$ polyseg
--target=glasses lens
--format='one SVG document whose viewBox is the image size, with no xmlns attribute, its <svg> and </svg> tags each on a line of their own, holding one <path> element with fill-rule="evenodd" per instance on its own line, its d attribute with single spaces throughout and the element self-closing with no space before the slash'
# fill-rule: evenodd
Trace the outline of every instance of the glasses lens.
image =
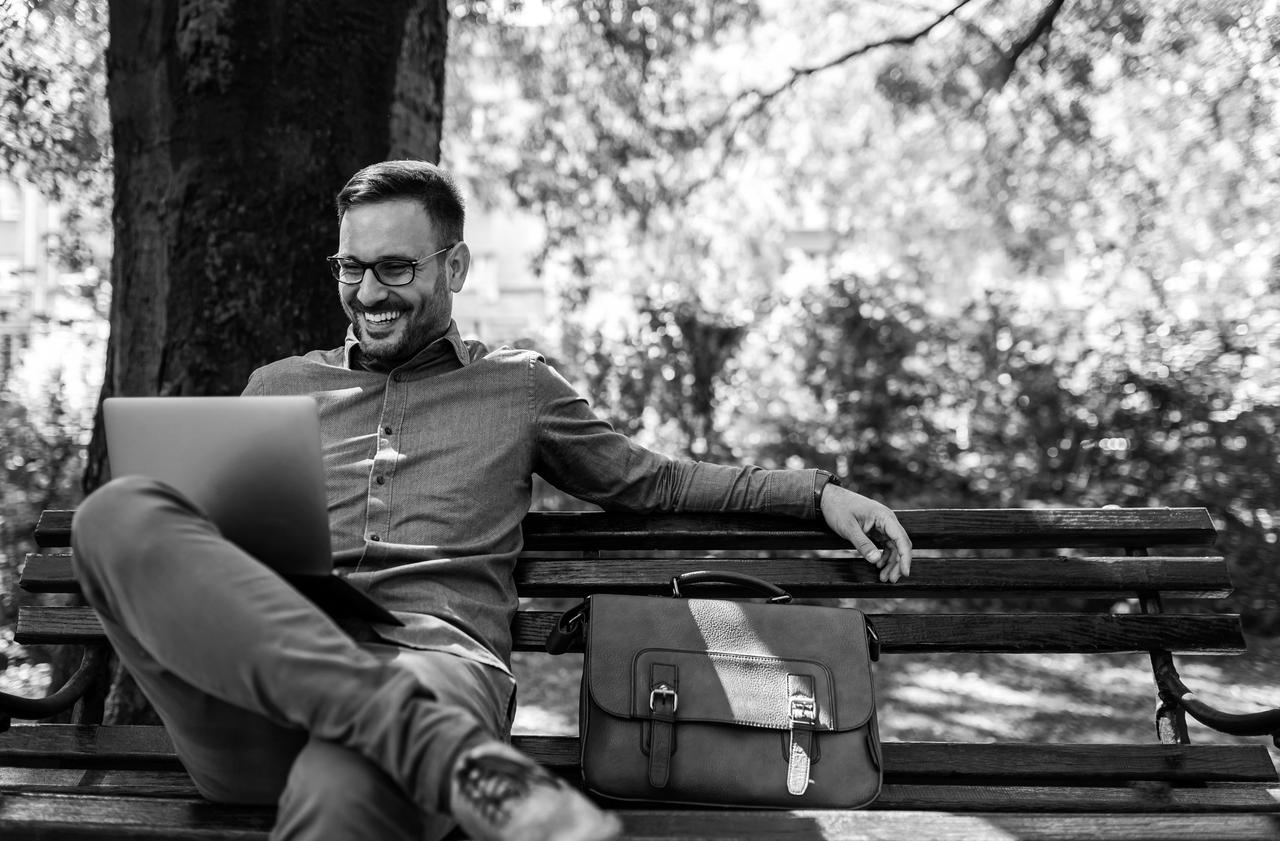
<svg viewBox="0 0 1280 841">
<path fill-rule="evenodd" d="M 377 262 L 375 270 L 382 283 L 395 286 L 407 284 L 413 280 L 415 264 L 411 262 L 392 260 Z"/>
<path fill-rule="evenodd" d="M 364 269 L 360 264 L 338 258 L 329 258 L 328 260 L 333 277 L 338 281 L 349 284 L 357 284 L 361 282 Z"/>
</svg>

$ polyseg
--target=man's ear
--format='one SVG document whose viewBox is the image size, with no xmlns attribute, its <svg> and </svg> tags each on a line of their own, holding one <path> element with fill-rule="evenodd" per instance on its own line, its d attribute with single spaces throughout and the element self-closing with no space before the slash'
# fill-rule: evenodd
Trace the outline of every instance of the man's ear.
<svg viewBox="0 0 1280 841">
<path fill-rule="evenodd" d="M 447 283 L 453 294 L 461 291 L 465 283 L 468 274 L 470 263 L 470 254 L 469 247 L 464 241 L 460 241 L 451 249 L 446 258 L 444 269 Z"/>
</svg>

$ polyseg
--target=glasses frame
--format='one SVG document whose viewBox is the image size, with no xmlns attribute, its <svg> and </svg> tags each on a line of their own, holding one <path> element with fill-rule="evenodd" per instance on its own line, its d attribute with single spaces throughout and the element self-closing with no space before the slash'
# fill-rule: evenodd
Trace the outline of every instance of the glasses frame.
<svg viewBox="0 0 1280 841">
<path fill-rule="evenodd" d="M 393 287 L 407 286 L 415 281 L 418 266 L 453 248 L 459 243 L 455 243 L 414 261 L 391 258 L 367 263 L 349 256 L 344 256 L 337 254 L 325 258 L 330 267 L 331 273 L 335 280 L 344 285 L 351 286 L 358 286 L 363 283 L 365 273 L 371 270 L 377 282 L 384 286 Z M 380 275 L 377 266 L 384 263 L 405 263 L 412 267 L 408 280 L 399 282 L 389 282 Z M 360 278 L 354 282 L 342 279 L 342 262 L 356 265 L 361 269 Z"/>
</svg>

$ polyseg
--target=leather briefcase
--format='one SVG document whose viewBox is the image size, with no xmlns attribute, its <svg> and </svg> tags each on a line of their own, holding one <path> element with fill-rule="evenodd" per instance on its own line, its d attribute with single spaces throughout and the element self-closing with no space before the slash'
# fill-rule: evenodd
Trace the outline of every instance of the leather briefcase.
<svg viewBox="0 0 1280 841">
<path fill-rule="evenodd" d="M 766 581 L 742 574 L 695 572 L 672 579 L 673 598 L 596 594 L 563 616 L 547 650 L 563 650 L 576 637 L 586 636 L 580 705 L 581 765 L 586 786 L 596 794 L 619 799 L 746 807 L 803 808 L 857 808 L 871 803 L 881 790 L 882 766 L 870 661 L 878 655 L 878 641 L 862 613 L 856 609 L 789 605 L 790 595 Z M 707 583 L 747 585 L 765 593 L 769 603 L 682 597 L 685 587 Z"/>
</svg>

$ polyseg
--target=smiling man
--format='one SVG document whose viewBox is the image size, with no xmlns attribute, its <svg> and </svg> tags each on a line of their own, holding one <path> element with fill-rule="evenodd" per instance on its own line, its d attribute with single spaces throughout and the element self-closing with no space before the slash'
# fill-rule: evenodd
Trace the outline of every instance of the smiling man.
<svg viewBox="0 0 1280 841">
<path fill-rule="evenodd" d="M 889 508 L 844 488 L 824 471 L 732 467 L 671 459 L 638 446 L 594 415 L 586 400 L 535 353 L 464 342 L 451 318 L 452 296 L 463 288 L 470 267 L 462 198 L 448 173 L 429 163 L 393 160 L 358 172 L 338 194 L 339 248 L 327 261 L 351 327 L 342 347 L 278 361 L 252 373 L 246 395 L 310 394 L 319 404 L 335 568 L 403 624 L 337 623 L 220 535 L 197 508 L 166 485 L 134 477 L 110 482 L 82 504 L 73 527 L 77 572 L 117 651 L 164 719 L 179 754 L 203 795 L 228 802 L 279 802 L 275 839 L 416 839 L 444 837 L 456 821 L 473 839 L 609 839 L 621 831 L 617 820 L 506 744 L 514 708 L 510 623 L 517 604 L 513 575 L 535 472 L 566 492 L 608 508 L 639 511 L 750 511 L 821 519 L 846 538 L 891 582 L 910 572 L 911 542 Z M 248 643 L 227 651 L 227 628 Z M 889 541 L 883 552 L 866 536 L 871 531 Z"/>
</svg>

